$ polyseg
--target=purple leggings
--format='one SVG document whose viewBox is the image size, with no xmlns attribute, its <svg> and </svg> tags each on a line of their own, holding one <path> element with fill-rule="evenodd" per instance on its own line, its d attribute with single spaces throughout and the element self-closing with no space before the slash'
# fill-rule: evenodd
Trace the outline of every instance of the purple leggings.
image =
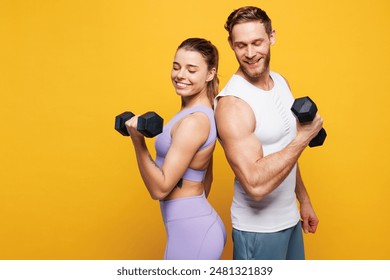
<svg viewBox="0 0 390 280">
<path fill-rule="evenodd" d="M 169 260 L 211 260 L 220 258 L 226 241 L 226 232 L 222 221 L 216 212 L 209 203 L 203 194 L 203 195 L 164 201 L 160 201 L 161 210 L 167 234 L 167 243 L 165 251 L 164 259 Z"/>
</svg>

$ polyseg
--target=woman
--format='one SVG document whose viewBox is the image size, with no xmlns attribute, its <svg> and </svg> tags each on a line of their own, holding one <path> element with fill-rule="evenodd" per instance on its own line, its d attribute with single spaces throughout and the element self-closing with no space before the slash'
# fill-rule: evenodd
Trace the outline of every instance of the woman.
<svg viewBox="0 0 390 280">
<path fill-rule="evenodd" d="M 172 82 L 177 94 L 181 96 L 182 104 L 180 111 L 165 125 L 162 133 L 155 140 L 156 160 L 152 159 L 145 143 L 144 136 L 137 131 L 137 115 L 125 123 L 133 143 L 141 176 L 152 198 L 160 201 L 161 210 L 167 233 L 167 242 L 164 259 L 220 259 L 226 240 L 226 232 L 221 219 L 206 199 L 210 191 L 212 179 L 212 156 L 216 141 L 216 129 L 212 105 L 218 90 L 219 81 L 217 76 L 218 64 L 218 52 L 215 46 L 205 39 L 191 38 L 182 42 L 175 54 L 171 76 Z"/>
</svg>

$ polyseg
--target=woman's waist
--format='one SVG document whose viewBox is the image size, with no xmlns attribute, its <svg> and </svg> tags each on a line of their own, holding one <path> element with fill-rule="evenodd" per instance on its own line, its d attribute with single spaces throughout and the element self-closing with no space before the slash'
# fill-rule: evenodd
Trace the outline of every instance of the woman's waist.
<svg viewBox="0 0 390 280">
<path fill-rule="evenodd" d="M 176 220 L 192 218 L 210 215 L 214 212 L 214 210 L 206 198 L 204 192 L 200 195 L 188 196 L 175 198 L 173 199 L 160 201 L 160 206 L 164 221 L 168 222 Z"/>
<path fill-rule="evenodd" d="M 184 198 L 201 196 L 205 192 L 203 182 L 197 182 L 181 179 L 172 191 L 165 197 L 164 201 L 166 201 Z"/>
</svg>

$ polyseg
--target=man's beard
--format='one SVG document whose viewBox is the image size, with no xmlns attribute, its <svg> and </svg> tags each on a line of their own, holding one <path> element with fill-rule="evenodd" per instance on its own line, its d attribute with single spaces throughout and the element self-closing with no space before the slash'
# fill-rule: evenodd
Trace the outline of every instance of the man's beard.
<svg viewBox="0 0 390 280">
<path fill-rule="evenodd" d="M 258 67 L 255 69 L 250 69 L 245 65 L 242 63 L 241 62 L 240 67 L 242 71 L 249 80 L 255 80 L 261 77 L 265 74 L 268 74 L 268 69 L 269 69 L 271 54 L 269 49 L 267 56 L 261 59 L 259 62 L 262 61 L 262 66 L 261 64 L 260 68 Z"/>
</svg>

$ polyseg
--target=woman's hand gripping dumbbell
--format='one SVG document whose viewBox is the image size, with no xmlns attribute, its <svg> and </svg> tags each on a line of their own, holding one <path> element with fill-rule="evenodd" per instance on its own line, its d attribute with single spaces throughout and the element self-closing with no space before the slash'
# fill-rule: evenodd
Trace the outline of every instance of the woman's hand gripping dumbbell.
<svg viewBox="0 0 390 280">
<path fill-rule="evenodd" d="M 153 112 L 148 112 L 138 117 L 137 127 L 137 131 L 141 133 L 146 137 L 150 138 L 154 137 L 162 132 L 163 126 L 163 120 L 157 113 Z M 125 123 L 130 119 L 135 116 L 132 112 L 125 112 L 115 117 L 115 129 L 124 136 L 129 136 Z"/>
</svg>

